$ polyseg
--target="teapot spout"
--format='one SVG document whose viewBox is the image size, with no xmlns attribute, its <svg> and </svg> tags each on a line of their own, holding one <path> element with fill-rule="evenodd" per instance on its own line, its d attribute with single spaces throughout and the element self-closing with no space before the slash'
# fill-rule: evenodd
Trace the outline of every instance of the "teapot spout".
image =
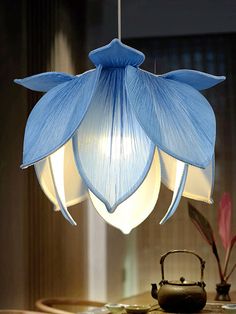
<svg viewBox="0 0 236 314">
<path fill-rule="evenodd" d="M 152 287 L 151 291 L 151 295 L 154 299 L 158 300 L 158 291 L 157 284 L 156 283 L 152 283 L 151 285 Z"/>
</svg>

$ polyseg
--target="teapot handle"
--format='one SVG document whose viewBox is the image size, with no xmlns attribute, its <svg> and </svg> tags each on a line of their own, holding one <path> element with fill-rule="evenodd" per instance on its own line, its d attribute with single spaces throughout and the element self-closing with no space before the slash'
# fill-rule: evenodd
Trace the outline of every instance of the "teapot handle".
<svg viewBox="0 0 236 314">
<path fill-rule="evenodd" d="M 167 256 L 174 253 L 187 253 L 195 255 L 200 261 L 201 269 L 201 282 L 203 282 L 203 275 L 205 266 L 205 262 L 199 255 L 192 251 L 184 249 L 185 250 L 173 250 L 169 251 L 163 255 L 161 257 L 160 261 L 161 267 L 162 279 L 164 282 L 164 261 Z"/>
</svg>

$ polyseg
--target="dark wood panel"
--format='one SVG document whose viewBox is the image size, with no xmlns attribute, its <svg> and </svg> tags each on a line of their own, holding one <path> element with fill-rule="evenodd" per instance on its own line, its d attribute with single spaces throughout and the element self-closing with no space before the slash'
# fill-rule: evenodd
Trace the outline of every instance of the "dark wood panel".
<svg viewBox="0 0 236 314">
<path fill-rule="evenodd" d="M 23 9 L 20 1 L 1 1 L 0 4 L 0 77 L 0 93 L 1 97 L 0 112 L 0 145 L 1 149 L 0 170 L 0 258 L 0 308 L 5 307 L 11 307 L 13 303 L 23 308 L 27 302 L 27 298 L 25 292 L 27 284 L 25 274 L 27 270 L 27 260 L 25 255 L 26 249 L 26 237 L 24 219 L 27 206 L 27 191 L 25 188 L 27 180 L 26 174 L 21 171 L 19 167 L 21 160 L 21 153 L 23 138 L 23 132 L 27 114 L 26 97 L 25 91 L 17 88 L 13 83 L 13 79 L 25 73 L 25 56 L 26 50 L 23 36 L 24 26 L 22 22 L 24 15 Z"/>
<path fill-rule="evenodd" d="M 32 168 L 22 171 L 20 167 L 22 155 L 23 135 L 27 117 L 41 94 L 29 92 L 22 88 L 13 84 L 13 79 L 50 70 L 57 70 L 77 73 L 85 69 L 84 54 L 84 23 L 85 1 L 41 0 L 32 1 L 28 0 L 17 0 L 9 2 L 3 0 L 0 5 L 0 39 L 1 43 L 0 56 L 1 63 L 0 82 L 1 105 L 0 110 L 0 129 L 1 158 L 0 167 L 1 172 L 0 181 L 0 243 L 1 247 L 0 268 L 0 308 L 34 308 L 34 304 L 37 299 L 47 296 L 56 296 L 87 297 L 87 216 L 85 203 L 71 208 L 72 214 L 78 222 L 78 227 L 74 228 L 66 222 L 60 213 L 54 213 L 51 205 L 42 192 L 37 182 L 36 177 Z"/>
<path fill-rule="evenodd" d="M 29 297 L 29 304 L 32 309 L 36 300 L 43 297 L 57 296 L 86 297 L 87 293 L 87 275 L 86 271 L 87 259 L 86 249 L 87 245 L 86 224 L 86 209 L 85 204 L 76 205 L 70 210 L 78 223 L 78 227 L 73 227 L 67 223 L 59 212 L 53 213 L 52 206 L 46 198 L 40 189 L 33 169 L 29 169 L 28 174 L 28 211 L 26 224 L 28 228 L 28 247 L 29 269 L 28 277 Z M 43 0 L 27 1 L 27 69 L 28 75 L 47 71 L 60 71 L 72 73 L 77 73 L 85 68 L 83 61 L 84 44 L 83 40 L 84 26 L 83 15 L 85 11 L 84 2 L 56 0 L 51 1 Z M 29 111 L 32 109 L 40 95 L 32 92 L 28 92 L 28 103 Z"/>
</svg>

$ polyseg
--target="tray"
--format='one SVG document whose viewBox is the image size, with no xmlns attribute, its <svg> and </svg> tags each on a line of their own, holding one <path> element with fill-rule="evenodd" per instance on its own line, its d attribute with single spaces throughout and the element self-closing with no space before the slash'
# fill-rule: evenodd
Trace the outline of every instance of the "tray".
<svg viewBox="0 0 236 314">
<path fill-rule="evenodd" d="M 220 303 L 207 303 L 203 310 L 195 314 L 213 313 L 215 314 L 220 313 L 225 313 L 225 312 L 222 308 L 222 304 Z M 155 308 L 157 309 L 150 311 L 154 314 L 165 313 L 169 313 L 167 312 L 166 312 L 159 307 Z M 180 314 L 182 313 L 177 313 Z M 191 313 L 194 314 L 196 313 Z"/>
</svg>

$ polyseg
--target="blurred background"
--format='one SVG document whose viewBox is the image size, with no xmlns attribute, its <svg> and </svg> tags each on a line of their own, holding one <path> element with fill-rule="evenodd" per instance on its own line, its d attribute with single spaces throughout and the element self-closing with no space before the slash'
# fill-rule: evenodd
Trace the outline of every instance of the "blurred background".
<svg viewBox="0 0 236 314">
<path fill-rule="evenodd" d="M 53 212 L 52 206 L 39 187 L 33 169 L 20 170 L 24 130 L 28 115 L 41 95 L 12 84 L 14 79 L 46 71 L 60 71 L 78 74 L 93 67 L 87 57 L 89 51 L 105 44 L 117 36 L 117 0 L 1 0 L 0 5 L 0 130 L 0 145 L 1 149 L 0 174 L 0 308 L 34 308 L 35 301 L 40 298 L 55 296 L 80 297 L 96 300 L 113 301 L 149 290 L 151 282 L 160 282 L 160 255 L 171 249 L 193 249 L 206 260 L 205 280 L 207 291 L 214 291 L 216 283 L 220 282 L 217 266 L 211 250 L 189 219 L 187 209 L 187 200 L 183 197 L 175 216 L 161 227 L 159 222 L 171 200 L 172 193 L 162 186 L 159 199 L 154 211 L 141 225 L 126 236 L 102 221 L 88 201 L 70 208 L 72 215 L 78 223 L 78 227 L 70 226 L 60 213 Z M 212 105 L 216 115 L 217 125 L 216 160 L 216 175 L 213 205 L 190 202 L 208 218 L 214 229 L 218 242 L 217 223 L 217 208 L 222 194 L 225 190 L 231 194 L 234 207 L 232 230 L 236 231 L 236 123 L 236 2 L 232 0 L 122 0 L 122 41 L 144 52 L 146 60 L 142 67 L 152 72 L 162 73 L 181 68 L 195 69 L 217 75 L 226 75 L 226 81 L 204 93 Z M 176 257 L 166 262 L 166 279 L 177 279 L 183 274 L 187 279 L 200 280 L 199 262 L 190 256 Z M 236 272 L 230 279 L 232 290 L 236 290 Z M 236 253 L 234 249 L 230 264 L 236 261 Z M 223 247 L 219 252 L 223 257 Z"/>
</svg>

